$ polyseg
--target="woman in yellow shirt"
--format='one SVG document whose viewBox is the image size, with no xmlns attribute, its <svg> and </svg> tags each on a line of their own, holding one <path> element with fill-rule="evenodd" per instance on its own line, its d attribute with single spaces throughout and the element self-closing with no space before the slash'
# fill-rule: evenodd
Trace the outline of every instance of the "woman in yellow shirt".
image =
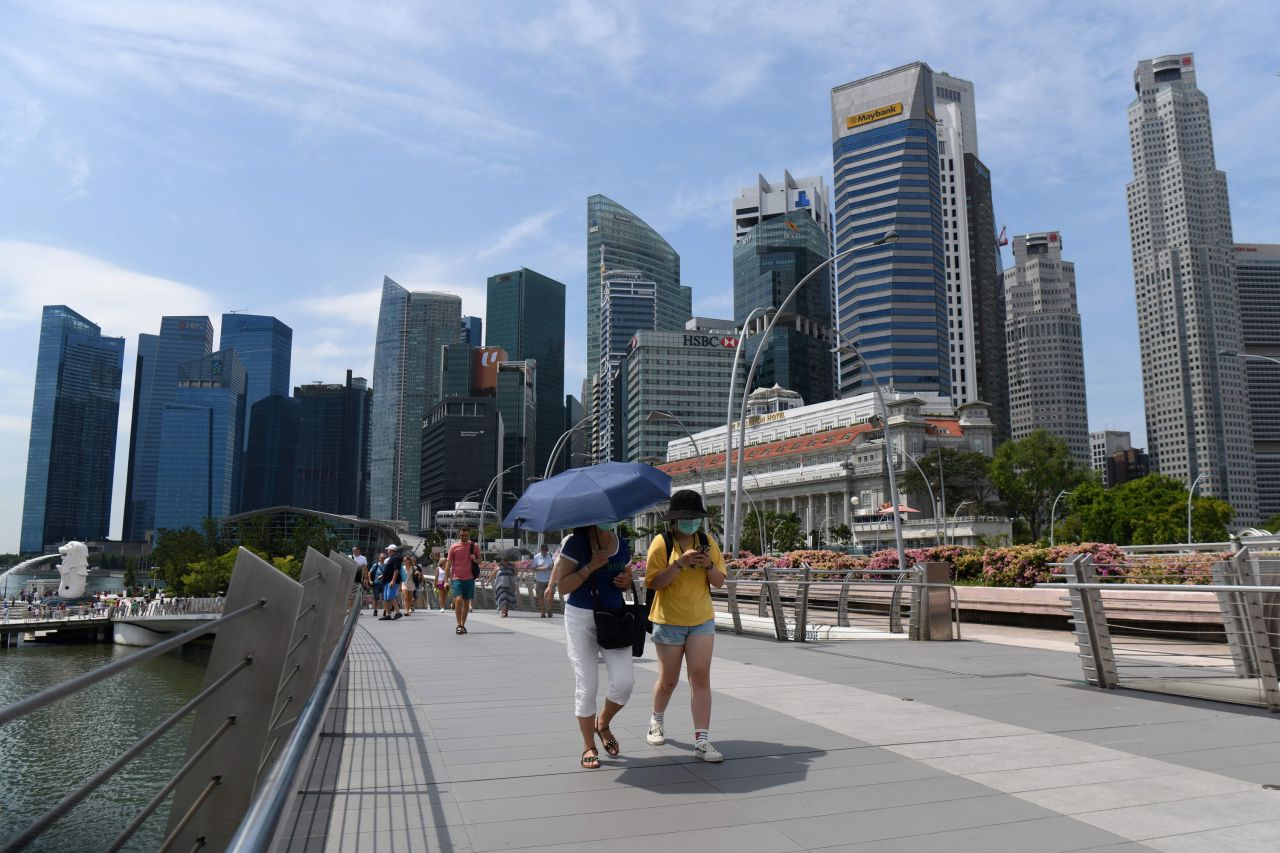
<svg viewBox="0 0 1280 853">
<path fill-rule="evenodd" d="M 708 740 L 712 699 L 710 672 L 714 644 L 715 618 L 709 587 L 723 587 L 726 577 L 723 557 L 715 541 L 700 529 L 707 515 L 700 495 L 691 489 L 674 492 L 665 519 L 668 531 L 652 541 L 647 556 L 646 587 L 656 590 L 649 619 L 653 622 L 653 640 L 659 664 L 659 675 L 653 690 L 653 711 L 646 740 L 654 746 L 665 743 L 663 714 L 678 683 L 683 659 L 691 691 L 691 707 L 695 733 L 695 753 L 704 761 L 719 762 L 724 758 Z"/>
</svg>

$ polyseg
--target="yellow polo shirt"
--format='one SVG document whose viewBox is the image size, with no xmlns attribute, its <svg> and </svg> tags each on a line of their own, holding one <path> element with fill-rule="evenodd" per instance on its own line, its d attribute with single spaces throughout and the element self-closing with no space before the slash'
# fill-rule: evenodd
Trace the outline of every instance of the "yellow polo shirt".
<svg viewBox="0 0 1280 853">
<path fill-rule="evenodd" d="M 681 626 L 697 626 L 715 617 L 714 608 L 709 591 L 708 570 L 700 567 L 683 568 L 672 582 L 664 588 L 656 590 L 649 619 L 654 623 Z M 668 567 L 668 550 L 662 537 L 658 536 L 652 541 L 648 551 L 646 565 L 646 586 L 650 586 L 650 580 Z M 718 545 L 711 536 L 707 535 L 710 548 L 708 554 L 714 567 L 725 572 L 724 560 Z M 676 550 L 679 557 L 678 544 Z"/>
</svg>

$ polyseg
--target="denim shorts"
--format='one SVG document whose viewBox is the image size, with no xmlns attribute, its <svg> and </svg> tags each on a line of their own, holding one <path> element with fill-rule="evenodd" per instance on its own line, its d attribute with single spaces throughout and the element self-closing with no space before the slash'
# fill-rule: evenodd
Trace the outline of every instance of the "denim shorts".
<svg viewBox="0 0 1280 853">
<path fill-rule="evenodd" d="M 683 626 L 653 623 L 652 639 L 655 644 L 682 646 L 686 644 L 687 638 L 691 636 L 714 635 L 716 624 L 714 617 L 706 622 L 692 626 Z"/>
<path fill-rule="evenodd" d="M 475 595 L 475 579 L 466 580 L 452 579 L 450 587 L 451 593 L 454 597 L 460 597 L 464 600 L 469 601 L 474 599 Z"/>
</svg>

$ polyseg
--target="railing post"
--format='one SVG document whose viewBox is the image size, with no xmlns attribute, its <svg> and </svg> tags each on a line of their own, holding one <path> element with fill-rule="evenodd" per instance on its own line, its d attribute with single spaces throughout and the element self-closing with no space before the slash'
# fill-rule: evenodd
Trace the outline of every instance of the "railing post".
<svg viewBox="0 0 1280 853">
<path fill-rule="evenodd" d="M 1248 623 L 1243 593 L 1220 591 L 1215 593 L 1222 617 L 1224 630 L 1231 653 L 1236 676 L 1242 678 L 1259 678 L 1256 642 Z M 1250 581 L 1247 546 L 1234 552 L 1230 559 L 1213 563 L 1211 576 L 1215 584 L 1224 586 L 1247 585 Z"/>
<path fill-rule="evenodd" d="M 1069 592 L 1072 606 L 1073 626 L 1086 681 L 1099 687 L 1111 689 L 1118 686 L 1118 673 L 1101 593 L 1099 589 L 1080 589 L 1070 585 Z M 1097 573 L 1090 555 L 1082 554 L 1072 558 L 1067 567 L 1068 580 L 1075 583 L 1097 583 Z"/>
<path fill-rule="evenodd" d="M 261 600 L 262 607 L 218 633 L 206 672 L 206 686 L 249 658 L 252 664 L 224 688 L 211 695 L 195 714 L 187 754 L 194 757 L 228 720 L 234 720 L 224 744 L 204 752 L 176 788 L 163 849 L 190 850 L 200 847 L 221 851 L 228 845 L 251 799 L 283 669 L 286 654 L 302 596 L 302 586 L 246 549 L 240 548 L 224 607 L 228 613 Z"/>
<path fill-rule="evenodd" d="M 727 589 L 728 607 L 731 617 L 735 634 L 741 635 L 743 631 L 737 593 L 737 585 L 738 581 L 735 572 L 732 567 L 726 565 L 726 571 L 728 575 Z"/>
<path fill-rule="evenodd" d="M 362 609 L 364 591 L 355 580 L 357 565 L 350 557 L 335 550 L 331 550 L 327 558 L 341 570 L 338 579 L 338 589 L 334 591 L 336 604 L 331 604 L 328 623 L 324 634 L 326 647 L 331 648 L 336 644 L 343 628 L 347 613 L 347 599 L 354 594 L 352 605 L 357 609 Z M 317 676 L 324 663 L 326 652 L 322 652 L 317 668 Z"/>
<path fill-rule="evenodd" d="M 1263 700 L 1269 711 L 1280 712 L 1280 644 L 1275 629 L 1280 626 L 1280 585 L 1275 592 L 1243 592 L 1244 621 L 1254 653 L 1254 660 Z M 1251 559 L 1247 547 L 1232 558 L 1242 569 L 1241 582 L 1255 586 L 1275 586 L 1280 578 L 1274 571 L 1264 571 L 1262 559 Z"/>
<path fill-rule="evenodd" d="M 764 567 L 765 581 L 763 591 L 767 595 L 773 618 L 775 629 L 775 636 L 778 641 L 788 641 L 788 635 L 785 614 L 783 610 L 777 572 L 770 566 Z"/>
<path fill-rule="evenodd" d="M 803 564 L 803 574 L 800 588 L 797 590 L 795 611 L 796 627 L 793 639 L 798 642 L 807 642 L 807 617 L 808 601 L 812 567 Z"/>
<path fill-rule="evenodd" d="M 955 638 L 951 619 L 950 562 L 927 562 L 917 565 L 916 584 L 913 588 L 912 600 L 913 604 L 910 626 L 910 638 L 914 640 L 950 640 Z M 941 628 L 945 621 L 946 627 L 945 636 Z"/>
<path fill-rule="evenodd" d="M 302 596 L 286 654 L 281 681 L 276 697 L 266 746 L 263 750 L 259 778 L 269 767 L 280 745 L 285 742 L 332 646 L 331 630 L 335 614 L 340 618 L 346 613 L 346 602 L 350 593 L 350 579 L 354 572 L 354 563 L 349 570 L 308 546 L 300 575 Z"/>
<path fill-rule="evenodd" d="M 848 612 L 849 593 L 854 574 L 851 570 L 844 577 L 842 581 L 837 606 L 837 626 L 842 627 L 850 627 L 850 622 Z"/>
</svg>

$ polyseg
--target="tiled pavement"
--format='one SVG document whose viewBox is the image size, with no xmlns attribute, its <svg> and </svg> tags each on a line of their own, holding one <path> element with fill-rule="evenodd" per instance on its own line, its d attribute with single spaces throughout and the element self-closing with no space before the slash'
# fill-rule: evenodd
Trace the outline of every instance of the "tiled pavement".
<svg viewBox="0 0 1280 853">
<path fill-rule="evenodd" d="M 637 664 L 637 693 L 613 725 L 624 752 L 597 771 L 578 770 L 579 740 L 572 714 L 572 675 L 564 653 L 563 623 L 515 611 L 509 619 L 473 615 L 468 636 L 455 636 L 452 615 L 421 612 L 393 623 L 365 619 L 357 632 L 346 677 L 297 816 L 292 849 L 312 851 L 507 850 L 712 851 L 1035 851 L 1280 851 L 1280 791 L 1263 786 L 1280 783 L 1280 718 L 1247 709 L 1083 686 L 1074 654 L 986 642 L 934 643 L 870 641 L 800 645 L 718 634 L 712 738 L 728 760 L 712 766 L 693 759 L 687 689 L 682 684 L 667 713 L 668 746 L 653 748 L 643 740 L 655 670 L 651 647 Z"/>
</svg>

